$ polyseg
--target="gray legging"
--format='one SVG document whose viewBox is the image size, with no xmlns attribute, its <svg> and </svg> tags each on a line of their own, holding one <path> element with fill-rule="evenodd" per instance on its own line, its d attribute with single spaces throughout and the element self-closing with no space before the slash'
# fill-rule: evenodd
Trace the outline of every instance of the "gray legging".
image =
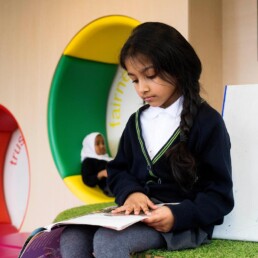
<svg viewBox="0 0 258 258">
<path fill-rule="evenodd" d="M 105 228 L 90 226 L 70 226 L 66 227 L 61 236 L 60 243 L 60 249 L 62 258 L 87 258 L 91 257 L 102 258 L 129 258 L 131 253 L 139 252 L 150 249 L 154 249 L 166 247 L 166 242 L 160 233 L 142 223 L 137 223 L 121 231 L 117 231 Z"/>
</svg>

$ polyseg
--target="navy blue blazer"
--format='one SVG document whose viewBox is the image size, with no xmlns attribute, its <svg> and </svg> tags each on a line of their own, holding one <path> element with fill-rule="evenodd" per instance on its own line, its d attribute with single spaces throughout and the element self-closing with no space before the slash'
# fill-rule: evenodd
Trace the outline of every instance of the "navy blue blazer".
<svg viewBox="0 0 258 258">
<path fill-rule="evenodd" d="M 211 237 L 214 226 L 223 222 L 223 217 L 233 209 L 234 204 L 232 186 L 231 164 L 230 149 L 231 145 L 229 136 L 222 117 L 219 113 L 205 102 L 203 102 L 200 107 L 191 129 L 187 146 L 196 159 L 198 165 L 197 169 L 198 179 L 191 191 L 187 193 L 181 190 L 179 186 L 171 176 L 169 164 L 165 154 L 167 150 L 176 144 L 179 140 L 180 129 L 178 128 L 175 132 L 171 132 L 171 137 L 152 160 L 149 156 L 142 135 L 140 121 L 139 117 L 141 113 L 148 105 L 144 106 L 131 116 L 128 121 L 120 140 L 118 151 L 114 160 L 108 163 L 107 169 L 108 173 L 108 183 L 112 191 L 116 198 L 116 203 L 122 206 L 129 194 L 136 192 L 141 192 L 145 194 L 149 197 L 167 203 L 180 203 L 177 205 L 168 205 L 176 219 L 172 231 L 181 231 L 196 228 L 201 228 Z"/>
</svg>

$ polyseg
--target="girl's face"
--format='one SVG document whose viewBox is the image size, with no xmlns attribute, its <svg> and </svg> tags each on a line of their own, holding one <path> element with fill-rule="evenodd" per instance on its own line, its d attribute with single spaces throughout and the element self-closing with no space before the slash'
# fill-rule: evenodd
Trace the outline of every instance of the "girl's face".
<svg viewBox="0 0 258 258">
<path fill-rule="evenodd" d="M 106 151 L 104 139 L 101 135 L 97 135 L 95 139 L 95 151 L 97 155 L 102 155 L 106 154 Z"/>
<path fill-rule="evenodd" d="M 175 84 L 171 82 L 166 81 L 157 75 L 152 64 L 145 58 L 128 58 L 125 62 L 126 68 L 128 75 L 132 80 L 134 84 L 136 91 L 140 98 L 141 98 L 147 103 L 151 106 L 165 108 L 169 106 L 173 103 L 178 99 L 180 95 Z"/>
</svg>

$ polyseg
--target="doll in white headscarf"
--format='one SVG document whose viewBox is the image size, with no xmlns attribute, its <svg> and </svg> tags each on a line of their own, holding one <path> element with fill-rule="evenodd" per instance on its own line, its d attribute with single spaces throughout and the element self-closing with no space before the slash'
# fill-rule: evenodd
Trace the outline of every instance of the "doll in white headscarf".
<svg viewBox="0 0 258 258">
<path fill-rule="evenodd" d="M 112 160 L 106 152 L 106 148 L 105 141 L 103 135 L 97 132 L 95 132 L 90 134 L 85 137 L 82 144 L 83 146 L 81 152 L 81 159 L 82 165 L 81 169 L 83 182 L 88 186 L 93 187 L 98 185 L 107 196 L 113 196 L 106 182 L 107 176 L 106 166 L 108 161 Z"/>
</svg>

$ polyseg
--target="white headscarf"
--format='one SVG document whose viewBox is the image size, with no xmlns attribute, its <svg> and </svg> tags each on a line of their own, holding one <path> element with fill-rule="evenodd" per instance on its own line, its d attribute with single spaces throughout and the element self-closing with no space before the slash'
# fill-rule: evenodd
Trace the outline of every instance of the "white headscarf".
<svg viewBox="0 0 258 258">
<path fill-rule="evenodd" d="M 102 134 L 98 132 L 93 132 L 85 137 L 83 140 L 82 145 L 83 146 L 81 152 L 81 162 L 86 158 L 94 158 L 96 159 L 109 161 L 112 160 L 107 153 L 103 155 L 98 155 L 95 150 L 95 140 L 98 135 L 100 135 L 104 138 Z"/>
</svg>

